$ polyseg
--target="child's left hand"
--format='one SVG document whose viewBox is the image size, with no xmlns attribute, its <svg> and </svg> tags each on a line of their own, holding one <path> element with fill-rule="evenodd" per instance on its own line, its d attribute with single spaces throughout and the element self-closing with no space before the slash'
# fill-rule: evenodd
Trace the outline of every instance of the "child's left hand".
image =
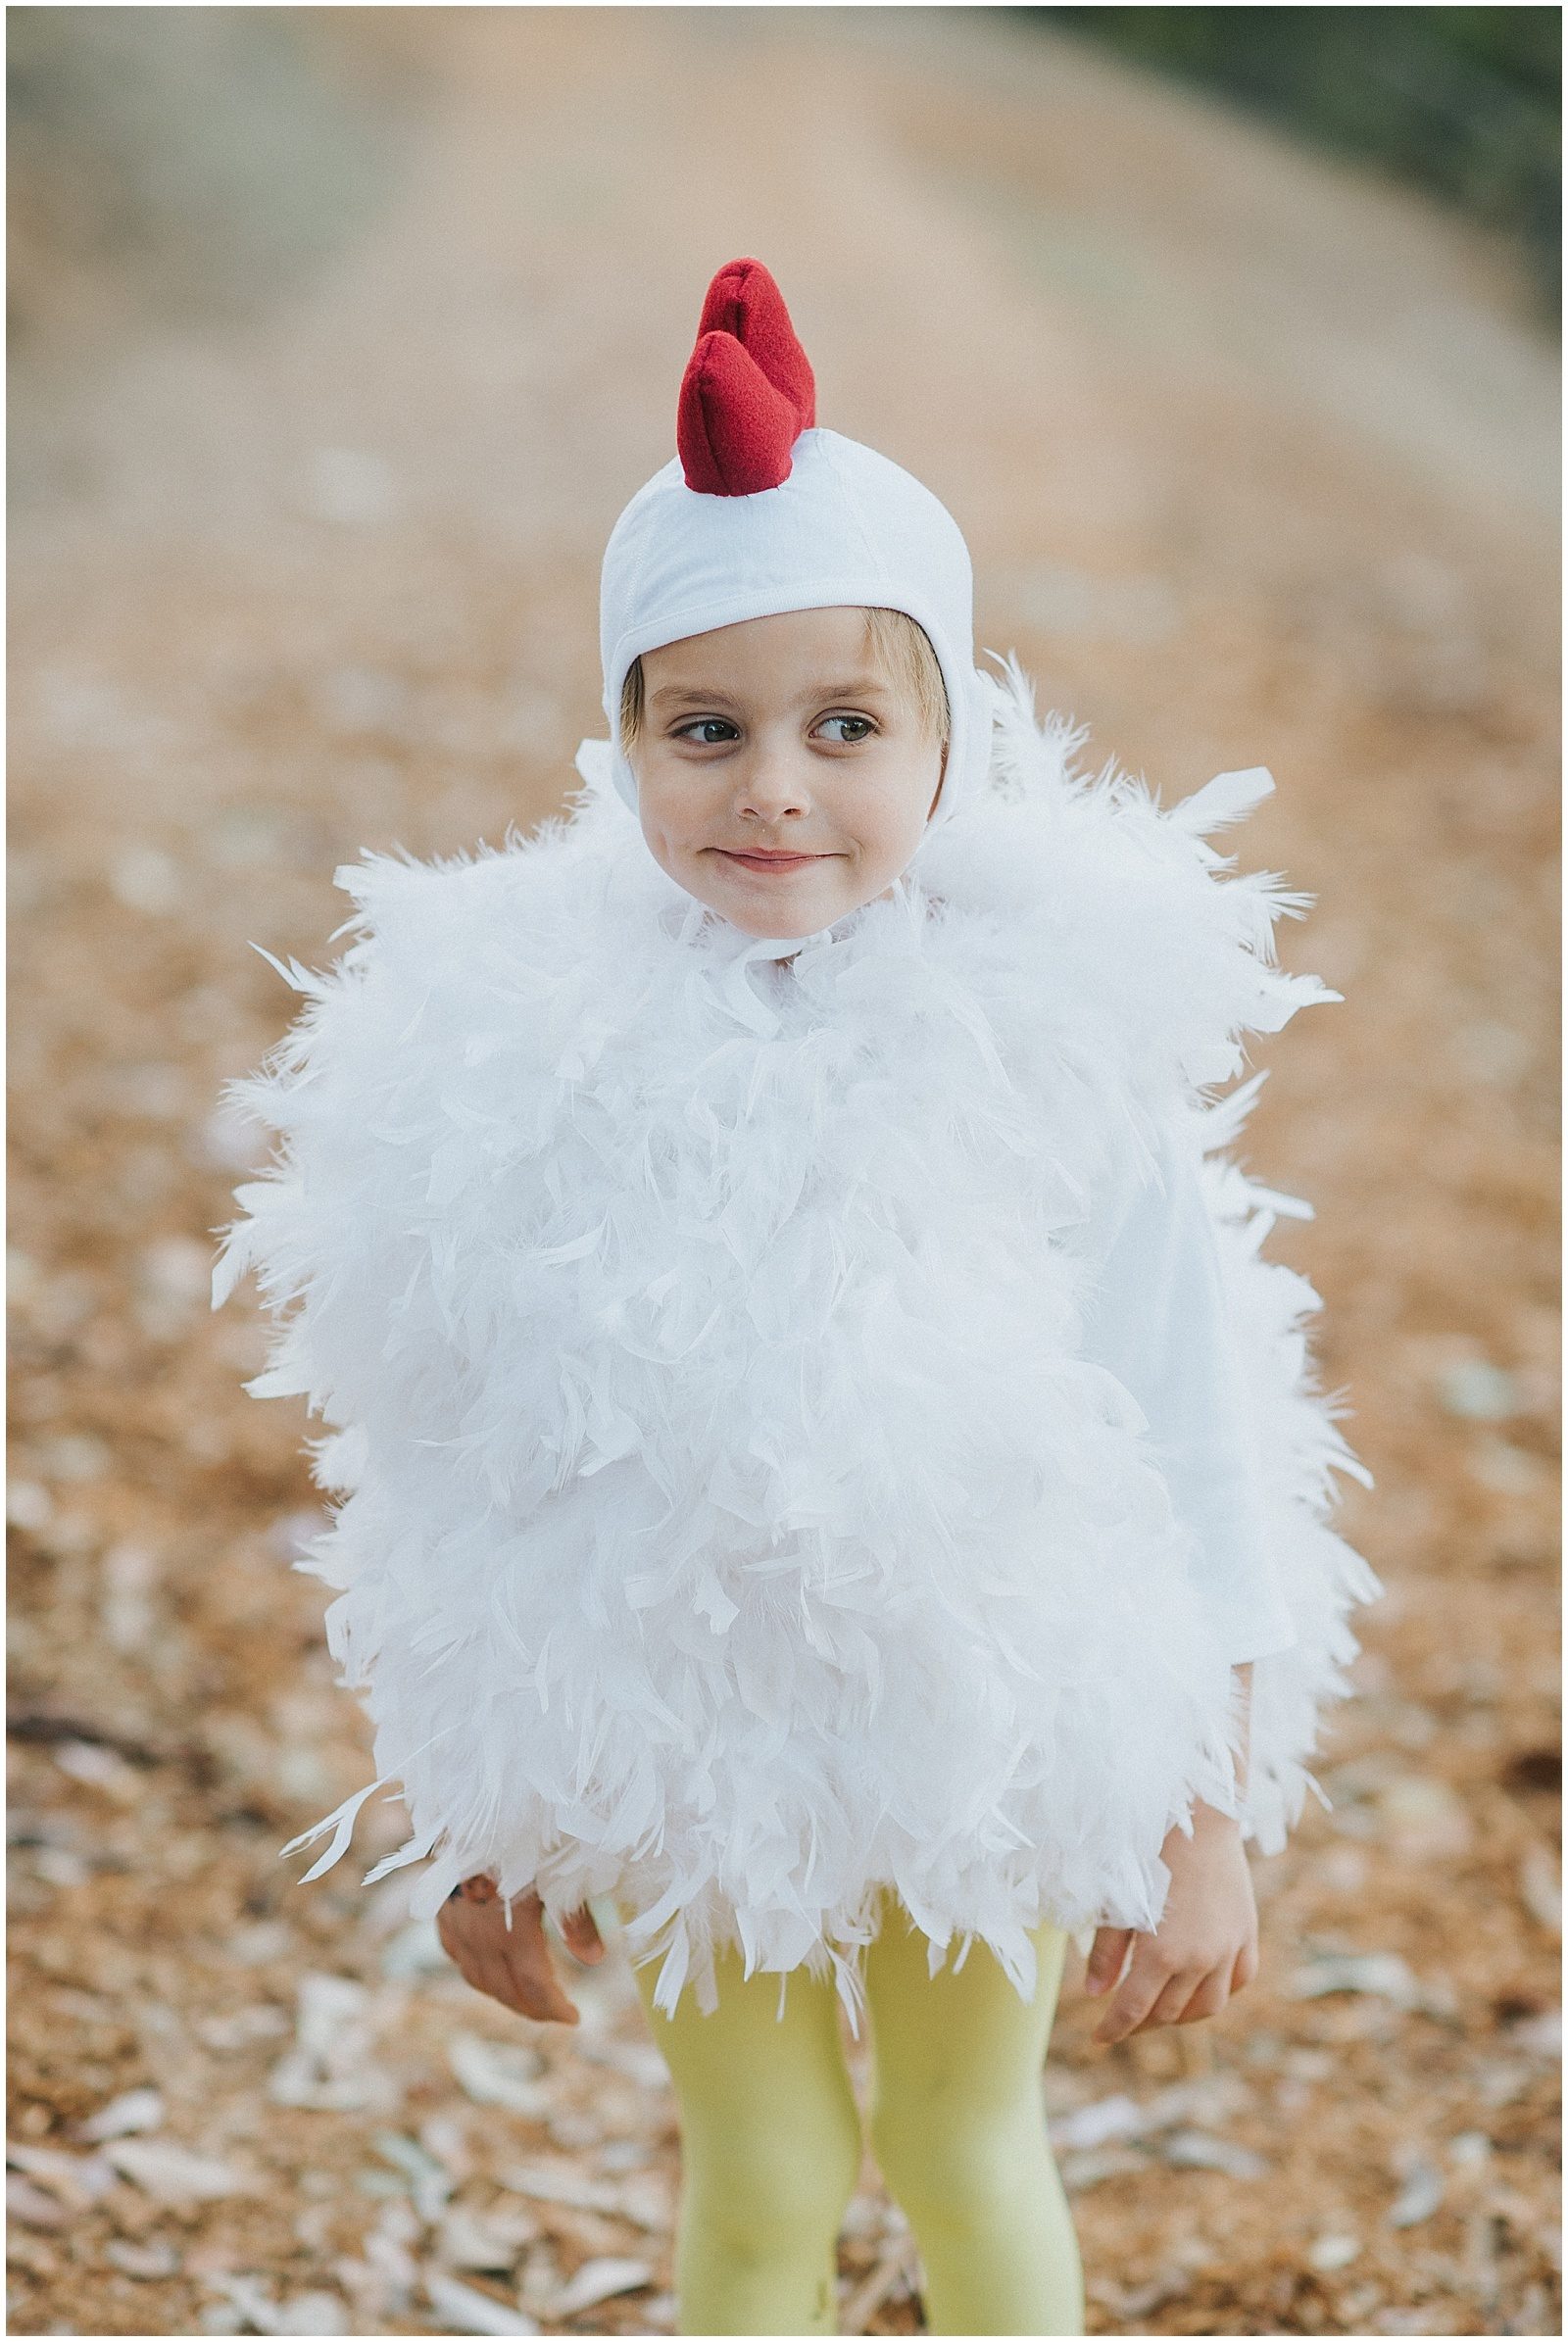
<svg viewBox="0 0 1568 2342">
<path fill-rule="evenodd" d="M 1173 1828 L 1160 1850 L 1171 1883 L 1160 1924 L 1152 1934 L 1103 1927 L 1097 1932 L 1086 1971 L 1086 1990 L 1098 1996 L 1116 1987 L 1130 1945 L 1133 1954 L 1116 1995 L 1092 2035 L 1097 2044 L 1111 2045 L 1137 2032 L 1170 2025 L 1192 2023 L 1217 2015 L 1229 1998 L 1252 1980 L 1258 1965 L 1256 1905 L 1239 1823 L 1201 1803 L 1194 1807 L 1192 1837 Z"/>
</svg>

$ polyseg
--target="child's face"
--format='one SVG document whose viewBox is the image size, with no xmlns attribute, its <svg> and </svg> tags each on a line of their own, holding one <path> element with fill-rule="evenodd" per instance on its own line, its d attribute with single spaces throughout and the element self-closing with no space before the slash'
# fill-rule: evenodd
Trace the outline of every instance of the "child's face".
<svg viewBox="0 0 1568 2342">
<path fill-rule="evenodd" d="M 643 727 L 630 753 L 644 836 L 660 864 L 684 890 L 749 934 L 768 938 L 811 935 L 888 891 L 909 863 L 939 793 L 946 756 L 940 741 L 920 729 L 916 711 L 871 664 L 863 610 L 839 607 L 774 614 L 726 625 L 643 654 Z"/>
</svg>

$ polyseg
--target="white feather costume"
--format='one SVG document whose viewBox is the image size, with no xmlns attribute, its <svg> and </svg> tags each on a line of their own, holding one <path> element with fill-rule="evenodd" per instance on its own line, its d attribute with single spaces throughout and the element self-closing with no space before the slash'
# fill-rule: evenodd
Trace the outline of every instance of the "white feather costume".
<svg viewBox="0 0 1568 2342">
<path fill-rule="evenodd" d="M 1247 1827 L 1268 1850 L 1299 1810 L 1318 1713 L 1354 1649 L 1346 1617 L 1377 1583 L 1330 1525 L 1338 1470 L 1365 1478 L 1315 1385 L 1303 1328 L 1318 1295 L 1258 1248 L 1276 1213 L 1306 1208 L 1252 1185 L 1229 1154 L 1261 1077 L 1213 1099 L 1244 1062 L 1241 1040 L 1336 994 L 1276 964 L 1272 921 L 1305 906 L 1269 873 L 1234 876 L 1202 835 L 1245 814 L 1273 785 L 1263 771 L 1225 775 L 1166 812 L 1129 776 L 1074 769 L 1081 734 L 1035 713 L 1015 660 L 999 692 L 990 786 L 926 841 L 915 875 L 773 964 L 662 872 L 609 780 L 609 743 L 584 743 L 573 808 L 529 838 L 435 864 L 370 853 L 339 871 L 356 939 L 328 973 L 285 970 L 307 1005 L 260 1073 L 229 1091 L 282 1136 L 277 1162 L 245 1188 L 214 1280 L 215 1307 L 250 1268 L 280 1324 L 257 1394 L 305 1394 L 330 1435 L 311 1443 L 316 1480 L 337 1502 L 302 1565 L 341 1590 L 326 1617 L 345 1682 L 367 1690 L 380 1779 L 402 1784 L 414 1834 L 391 1864 L 430 1856 L 417 1909 L 483 1868 L 508 1895 L 534 1882 L 555 1919 L 614 1888 L 634 1910 L 633 1955 L 663 1955 L 657 1998 L 671 2010 L 688 1976 L 710 2008 L 714 1942 L 738 1941 L 753 1968 L 832 1970 L 853 2019 L 877 1884 L 893 1886 L 940 1958 L 955 1935 L 982 1937 L 1028 1994 L 1037 1923 L 1154 1925 L 1168 1881 L 1159 1846 L 1198 1796 L 1233 1809 L 1233 1676 L 1137 1403 L 1082 1347 L 1095 1196 L 1174 1141 L 1199 1164 L 1250 1400 L 1265 1534 L 1298 1638 L 1255 1664 Z M 337 1859 L 367 1789 L 322 1825 Z"/>
</svg>

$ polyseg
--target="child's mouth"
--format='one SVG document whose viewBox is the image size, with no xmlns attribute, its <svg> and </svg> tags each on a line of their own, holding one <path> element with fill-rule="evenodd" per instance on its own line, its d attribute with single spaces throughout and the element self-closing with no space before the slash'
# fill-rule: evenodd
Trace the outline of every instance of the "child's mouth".
<svg viewBox="0 0 1568 2342">
<path fill-rule="evenodd" d="M 796 870 L 807 866 L 823 856 L 814 854 L 773 853 L 742 853 L 718 849 L 725 858 L 751 869 L 768 872 L 782 872 Z"/>
</svg>

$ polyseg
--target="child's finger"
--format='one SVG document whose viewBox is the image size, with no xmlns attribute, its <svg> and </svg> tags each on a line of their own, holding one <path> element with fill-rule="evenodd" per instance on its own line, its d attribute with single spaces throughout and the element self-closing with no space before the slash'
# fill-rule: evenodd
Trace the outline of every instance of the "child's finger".
<svg viewBox="0 0 1568 2342">
<path fill-rule="evenodd" d="M 514 1911 L 513 1928 L 500 1935 L 500 1957 L 520 2012 L 538 2021 L 575 2025 L 579 2014 L 566 1996 L 556 1974 L 544 1934 L 540 1907 L 532 1901 Z"/>
<path fill-rule="evenodd" d="M 475 1990 L 495 1999 L 514 2013 L 527 2014 L 504 1957 L 492 1948 L 468 1945 L 460 1964 L 466 1981 Z"/>
<path fill-rule="evenodd" d="M 588 1906 L 584 1905 L 577 1911 L 566 1916 L 561 1925 L 563 1937 L 574 1957 L 587 1964 L 594 1964 L 604 1956 L 605 1946 L 596 1922 Z"/>
<path fill-rule="evenodd" d="M 492 1897 L 465 1896 L 443 1908 L 437 1927 L 444 1947 L 471 1988 L 493 1998 L 511 2012 L 541 2022 L 577 2024 L 578 2012 L 564 1995 L 550 1965 L 536 1909 L 520 1899 L 513 1911 L 514 1926 L 508 1929 L 501 1907 Z"/>
<path fill-rule="evenodd" d="M 1099 1995 L 1112 1988 L 1120 1976 L 1134 1932 L 1125 1928 L 1102 1927 L 1097 1930 L 1085 1969 L 1085 1990 L 1092 1995 Z"/>
<path fill-rule="evenodd" d="M 1142 1937 L 1137 1944 L 1126 1976 L 1092 2037 L 1098 2044 L 1110 2045 L 1120 2041 L 1141 2025 L 1170 1980 L 1152 1937 Z"/>
<path fill-rule="evenodd" d="M 567 1997 L 553 1974 L 547 1976 L 532 1973 L 514 1978 L 514 2004 L 520 2013 L 537 2022 L 575 2025 L 580 2022 L 578 2009 Z"/>
<path fill-rule="evenodd" d="M 1231 1992 L 1230 1972 L 1222 1967 L 1211 1972 L 1199 1985 L 1174 2023 L 1184 2025 L 1201 2022 L 1217 2016 L 1227 2004 Z"/>
<path fill-rule="evenodd" d="M 526 1953 L 505 1944 L 482 1963 L 481 1973 L 485 1980 L 480 1986 L 514 2012 L 539 2022 L 576 2023 L 577 2013 L 562 1991 L 553 1972 L 539 1967 Z"/>
<path fill-rule="evenodd" d="M 468 1983 L 476 1989 L 488 1989 L 476 1980 L 485 1959 L 488 1937 L 482 1932 L 476 1932 L 466 1907 L 460 1902 L 444 1906 L 438 1920 L 438 1934 L 443 1949 Z"/>
<path fill-rule="evenodd" d="M 1203 1980 L 1202 1972 L 1187 1969 L 1170 1976 L 1140 2023 L 1132 2029 L 1136 2032 L 1151 2031 L 1179 2024 L 1187 2007 Z"/>
</svg>

